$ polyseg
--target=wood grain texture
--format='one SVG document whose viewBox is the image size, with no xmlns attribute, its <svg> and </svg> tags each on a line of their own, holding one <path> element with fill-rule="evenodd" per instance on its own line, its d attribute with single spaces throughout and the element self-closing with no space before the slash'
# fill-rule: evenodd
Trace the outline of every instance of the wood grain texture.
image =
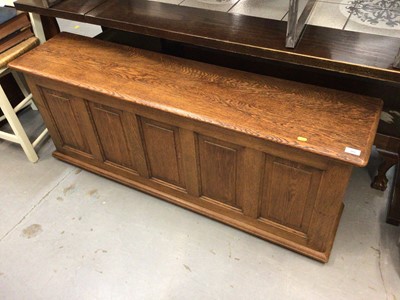
<svg viewBox="0 0 400 300">
<path fill-rule="evenodd" d="M 322 175 L 323 171 L 300 164 L 270 156 L 266 156 L 265 163 L 263 188 L 260 215 L 261 218 L 275 222 L 305 233 L 308 231 L 310 220 Z"/>
<path fill-rule="evenodd" d="M 128 134 L 129 126 L 129 113 L 124 112 L 106 106 L 102 106 L 97 104 L 89 103 L 90 110 L 96 130 L 97 135 L 103 151 L 103 158 L 106 163 L 110 163 L 125 168 L 135 171 L 137 170 L 136 161 L 134 154 L 134 148 L 132 145 L 131 134 Z"/>
<path fill-rule="evenodd" d="M 400 39 L 307 25 L 306 29 L 294 51 L 285 47 L 286 22 L 241 15 L 199 9 L 138 0 L 109 0 L 86 14 L 86 20 L 91 23 L 104 24 L 108 27 L 150 35 L 201 46 L 276 60 L 283 61 L 346 73 L 354 73 L 362 76 L 386 79 L 397 82 L 400 78 L 400 72 L 391 67 L 398 50 Z"/>
<path fill-rule="evenodd" d="M 365 166 L 368 160 L 380 113 L 381 101 L 363 96 L 232 70 L 121 46 L 105 42 L 63 33 L 11 63 L 12 68 L 39 76 L 52 78 L 61 82 L 67 82 L 85 89 L 90 89 L 134 103 L 243 133 L 263 139 L 343 161 L 359 166 Z M 360 157 L 343 152 L 347 146 L 361 151 Z M 308 138 L 307 142 L 298 142 L 298 136 Z M 157 89 L 149 88 L 157 85 Z"/>
<path fill-rule="evenodd" d="M 331 163 L 328 169 L 323 174 L 323 179 L 318 187 L 317 197 L 313 209 L 310 222 L 310 226 L 307 233 L 310 247 L 318 249 L 327 249 L 331 250 L 334 240 L 335 239 L 327 239 L 326 236 L 335 236 L 340 218 L 343 208 L 343 203 L 338 199 L 343 199 L 351 174 L 352 168 L 346 165 L 335 164 Z M 330 199 L 330 201 L 325 200 Z"/>
<path fill-rule="evenodd" d="M 58 131 L 62 141 L 62 145 L 85 153 L 89 155 L 92 155 L 87 139 L 82 130 L 83 126 L 80 115 L 81 113 L 83 104 L 81 99 L 75 98 L 69 95 L 48 89 L 43 88 L 42 91 L 52 116 L 56 116 L 58 117 L 53 119 L 56 124 Z"/>
<path fill-rule="evenodd" d="M 68 94 L 63 92 L 57 91 L 54 85 L 44 86 L 31 84 L 28 79 L 29 88 L 37 95 L 36 104 L 46 124 L 50 124 L 49 131 L 57 148 L 60 149 L 66 149 L 75 156 L 82 157 L 86 159 L 97 159 L 102 161 L 103 157 L 98 143 L 86 104 L 82 98 Z"/>
<path fill-rule="evenodd" d="M 400 82 L 400 72 L 392 67 L 400 42 L 399 38 L 382 36 L 307 25 L 301 39 L 296 48 L 292 50 L 284 47 L 286 28 L 286 22 L 180 6 L 150 1 L 136 0 L 94 0 L 90 1 L 66 0 L 52 8 L 44 9 L 33 0 L 20 0 L 16 2 L 17 9 L 53 16 L 79 20 L 111 28 L 134 32 L 205 47 L 264 58 L 338 72 L 393 82 Z"/>
<path fill-rule="evenodd" d="M 200 135 L 198 138 L 199 163 L 201 183 L 201 196 L 241 209 L 242 205 L 237 198 L 237 182 L 238 174 L 243 170 L 238 170 L 239 166 L 239 161 L 242 151 L 241 147 Z"/>
<path fill-rule="evenodd" d="M 399 108 L 398 97 L 396 97 L 400 92 L 400 84 L 392 83 L 385 81 L 362 77 L 348 74 L 346 75 L 329 70 L 316 69 L 302 65 L 297 65 L 282 61 L 277 61 L 249 56 L 187 44 L 165 40 L 140 34 L 113 29 L 107 29 L 95 38 L 115 43 L 189 59 L 243 71 L 295 81 L 364 95 L 381 98 L 386 106 L 395 107 Z M 376 39 L 370 39 L 371 43 Z M 349 57 L 354 54 L 348 53 Z M 351 52 L 351 47 L 349 47 L 349 52 Z M 380 57 L 377 53 L 375 56 Z"/>
<path fill-rule="evenodd" d="M 243 151 L 241 163 L 242 170 L 238 174 L 237 182 L 240 183 L 237 192 L 237 198 L 242 207 L 243 214 L 253 219 L 258 219 L 260 215 L 260 203 L 262 195 L 260 194 L 262 190 L 262 178 L 264 171 L 263 166 L 265 154 L 252 148 L 245 147 Z M 253 199 L 250 202 L 249 199 Z"/>
<path fill-rule="evenodd" d="M 143 143 L 147 156 L 148 164 L 150 172 L 150 176 L 165 182 L 182 187 L 186 187 L 184 181 L 181 149 L 179 133 L 179 129 L 175 127 L 152 120 L 143 118 L 141 120 L 141 126 L 143 133 Z M 161 147 L 163 151 L 159 151 Z"/>
<path fill-rule="evenodd" d="M 188 193 L 199 198 L 200 194 L 199 169 L 197 155 L 197 150 L 196 137 L 193 131 L 183 128 L 179 128 L 180 143 L 182 148 L 182 158 L 184 171 L 186 182 L 186 189 Z"/>
</svg>

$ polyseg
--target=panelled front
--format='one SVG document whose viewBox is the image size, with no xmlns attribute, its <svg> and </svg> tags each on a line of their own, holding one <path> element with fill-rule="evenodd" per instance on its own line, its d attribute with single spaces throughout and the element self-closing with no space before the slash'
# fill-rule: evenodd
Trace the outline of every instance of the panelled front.
<svg viewBox="0 0 400 300">
<path fill-rule="evenodd" d="M 98 139 L 102 150 L 104 161 L 106 163 L 133 171 L 137 171 L 134 153 L 134 147 L 132 138 L 128 131 L 133 124 L 129 127 L 131 114 L 107 106 L 89 102 L 90 111 L 94 122 Z"/>
<path fill-rule="evenodd" d="M 135 105 L 125 103 L 126 109 L 121 104 L 113 106 L 112 101 L 104 97 L 104 105 L 102 98 L 80 97 L 35 86 L 33 92 L 40 89 L 42 98 L 48 113 L 52 116 L 54 127 L 50 132 L 58 132 L 62 140 L 61 144 L 56 143 L 58 151 L 65 153 L 64 148 L 73 149 L 77 155 L 90 156 L 96 166 L 115 173 L 115 177 L 108 175 L 116 180 L 122 176 L 132 173 L 127 181 L 122 181 L 136 187 L 135 182 L 149 186 L 152 193 L 158 195 L 153 189 L 158 186 L 164 191 L 168 191 L 186 203 L 190 203 L 190 208 L 265 238 L 285 245 L 312 256 L 307 250 L 300 250 L 283 240 L 295 240 L 304 247 L 320 253 L 326 253 L 329 242 L 319 242 L 321 236 L 316 225 L 323 224 L 324 214 L 315 212 L 324 205 L 319 192 L 325 170 L 307 165 L 307 160 L 296 161 L 288 153 L 285 158 L 269 155 L 268 148 L 256 150 L 238 138 L 232 139 L 230 132 L 221 130 L 214 136 L 212 131 L 202 128 L 185 127 L 185 123 L 177 117 L 161 117 L 155 113 L 147 112 L 143 115 Z M 324 231 L 327 239 L 333 238 L 335 226 Z M 335 206 L 332 216 L 339 213 L 339 209 Z M 342 199 L 329 199 L 329 194 L 326 201 L 339 201 Z M 180 202 L 168 200 L 187 207 Z M 325 260 L 322 254 L 317 259 Z M 210 214 L 207 210 L 219 212 Z M 119 169 L 126 173 L 117 173 Z M 164 192 L 158 196 L 164 197 Z"/>
<path fill-rule="evenodd" d="M 45 104 L 48 108 L 50 117 L 54 123 L 58 138 L 54 138 L 57 146 L 83 156 L 93 158 L 99 155 L 97 145 L 93 143 L 94 137 L 89 118 L 84 100 L 66 93 L 43 87 L 38 87 L 38 89 L 42 95 Z"/>
<path fill-rule="evenodd" d="M 151 178 L 156 179 L 169 184 L 183 188 L 185 187 L 180 141 L 178 128 L 170 125 L 145 118 L 141 118 L 142 138 Z"/>
<path fill-rule="evenodd" d="M 237 189 L 240 188 L 237 180 L 239 172 L 244 170 L 239 170 L 240 166 L 240 160 L 243 154 L 243 147 L 229 143 L 210 137 L 202 135 L 198 135 L 198 160 L 200 168 L 200 183 L 202 197 L 213 200 L 217 202 L 225 204 L 235 208 L 241 209 L 241 204 L 237 196 Z"/>
<path fill-rule="evenodd" d="M 291 232 L 295 232 L 306 237 L 314 204 L 316 200 L 323 171 L 299 163 L 276 157 L 265 155 L 264 175 L 260 199 L 260 204 L 259 219 L 263 222 L 279 224 L 279 228 L 285 227 Z"/>
</svg>

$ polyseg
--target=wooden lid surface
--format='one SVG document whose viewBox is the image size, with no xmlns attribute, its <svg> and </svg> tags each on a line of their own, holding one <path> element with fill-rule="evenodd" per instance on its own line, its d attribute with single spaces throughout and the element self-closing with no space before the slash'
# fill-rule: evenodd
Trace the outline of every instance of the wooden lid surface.
<svg viewBox="0 0 400 300">
<path fill-rule="evenodd" d="M 349 93 L 220 67 L 169 56 L 66 33 L 62 33 L 54 38 L 13 61 L 10 67 L 29 74 L 49 78 L 146 106 L 250 135 L 256 137 L 360 166 L 367 164 L 379 119 L 382 104 L 381 100 Z"/>
</svg>

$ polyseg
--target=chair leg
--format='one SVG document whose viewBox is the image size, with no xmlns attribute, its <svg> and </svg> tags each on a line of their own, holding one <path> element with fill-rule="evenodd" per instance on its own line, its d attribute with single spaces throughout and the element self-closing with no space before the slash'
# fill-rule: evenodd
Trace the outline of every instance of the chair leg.
<svg viewBox="0 0 400 300">
<path fill-rule="evenodd" d="M 0 85 L 0 107 L 2 110 L 16 137 L 16 142 L 21 145 L 26 155 L 31 162 L 35 162 L 39 159 L 27 135 L 11 105 L 2 87 Z"/>
<path fill-rule="evenodd" d="M 381 164 L 378 169 L 378 173 L 371 184 L 371 187 L 378 190 L 385 191 L 387 187 L 388 180 L 386 176 L 387 171 L 393 166 L 397 164 L 399 161 L 399 155 L 395 153 L 387 152 L 382 150 L 378 150 L 379 155 L 383 158 L 383 162 Z"/>
<path fill-rule="evenodd" d="M 398 163 L 396 167 L 396 170 L 394 180 L 393 188 L 390 195 L 389 200 L 387 212 L 386 222 L 393 225 L 398 226 L 400 225 L 400 163 Z"/>
<path fill-rule="evenodd" d="M 45 43 L 46 39 L 44 30 L 40 15 L 36 13 L 29 13 L 33 31 L 34 31 L 35 36 L 39 39 L 41 44 Z"/>
</svg>

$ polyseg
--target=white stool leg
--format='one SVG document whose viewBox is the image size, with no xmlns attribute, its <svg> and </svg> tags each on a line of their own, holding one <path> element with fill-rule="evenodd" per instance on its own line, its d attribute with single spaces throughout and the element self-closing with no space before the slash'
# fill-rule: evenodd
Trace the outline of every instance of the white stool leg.
<svg viewBox="0 0 400 300">
<path fill-rule="evenodd" d="M 34 102 L 32 100 L 30 105 L 32 110 L 38 110 L 38 109 Z"/>
<path fill-rule="evenodd" d="M 16 137 L 23 149 L 26 155 L 31 162 L 35 162 L 39 159 L 21 124 L 4 91 L 0 85 L 0 107 L 2 110 Z"/>
<path fill-rule="evenodd" d="M 43 44 L 46 40 L 44 32 L 43 27 L 41 20 L 40 15 L 36 13 L 29 13 L 31 21 L 33 31 L 34 31 L 35 36 L 39 39 L 41 44 Z"/>
</svg>

